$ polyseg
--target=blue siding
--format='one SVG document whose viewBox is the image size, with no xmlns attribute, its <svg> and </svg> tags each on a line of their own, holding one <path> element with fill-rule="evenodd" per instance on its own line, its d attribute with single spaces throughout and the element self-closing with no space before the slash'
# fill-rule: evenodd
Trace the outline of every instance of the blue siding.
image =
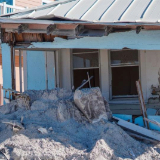
<svg viewBox="0 0 160 160">
<path fill-rule="evenodd" d="M 46 89 L 46 83 L 45 66 L 45 52 L 41 51 L 27 51 L 27 89 L 30 90 L 42 90 Z"/>
<path fill-rule="evenodd" d="M 1 44 L 2 50 L 2 59 L 3 75 L 3 88 L 9 89 L 8 88 L 12 89 L 12 84 L 11 69 L 11 53 L 10 46 L 7 44 L 3 43 Z M 7 98 L 9 98 L 9 94 L 7 94 Z M 3 95 L 5 96 L 5 91 Z"/>
<path fill-rule="evenodd" d="M 0 0 L 0 3 L 5 2 L 10 5 L 13 5 L 13 0 Z"/>
</svg>

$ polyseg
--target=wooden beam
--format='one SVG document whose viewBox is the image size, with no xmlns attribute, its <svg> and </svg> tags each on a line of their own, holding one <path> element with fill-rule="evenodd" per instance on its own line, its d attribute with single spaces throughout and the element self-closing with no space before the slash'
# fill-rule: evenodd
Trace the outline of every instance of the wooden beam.
<svg viewBox="0 0 160 160">
<path fill-rule="evenodd" d="M 147 122 L 145 118 L 147 118 L 146 106 L 145 105 L 143 95 L 141 84 L 139 79 L 137 82 L 136 80 L 136 85 L 139 98 L 139 99 L 141 110 L 143 117 L 144 122 L 144 126 L 149 129 L 149 125 L 148 120 Z"/>
<path fill-rule="evenodd" d="M 63 29 L 66 30 L 70 30 L 74 29 L 79 25 L 75 24 L 56 24 L 56 28 L 58 29 L 62 29 L 61 30 Z"/>
<path fill-rule="evenodd" d="M 75 29 L 75 36 L 80 36 L 85 30 L 85 29 L 84 25 L 78 25 Z"/>
<path fill-rule="evenodd" d="M 49 25 L 45 24 L 37 24 L 39 25 L 35 24 L 29 24 L 28 28 L 31 30 L 46 30 Z"/>
<path fill-rule="evenodd" d="M 18 27 L 22 24 L 1 24 L 1 28 L 8 29 L 18 29 Z"/>
<path fill-rule="evenodd" d="M 18 33 L 21 33 L 28 29 L 28 24 L 20 24 L 22 25 L 18 26 Z"/>
<path fill-rule="evenodd" d="M 160 134 L 156 132 L 152 131 L 142 127 L 138 126 L 134 124 L 121 119 L 113 116 L 113 119 L 118 121 L 117 124 L 122 127 L 128 130 L 144 136 L 147 137 L 154 139 L 158 141 L 160 141 Z"/>
</svg>

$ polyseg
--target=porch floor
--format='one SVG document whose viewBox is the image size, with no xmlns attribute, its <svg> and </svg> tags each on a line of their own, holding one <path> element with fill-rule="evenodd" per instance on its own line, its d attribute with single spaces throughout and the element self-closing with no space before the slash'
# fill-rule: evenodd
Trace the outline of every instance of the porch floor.
<svg viewBox="0 0 160 160">
<path fill-rule="evenodd" d="M 113 114 L 120 114 L 135 115 L 141 115 L 140 106 L 140 104 L 110 104 L 110 108 Z M 149 108 L 160 109 L 160 103 L 158 104 L 146 104 L 146 108 Z M 159 113 L 160 115 L 160 110 Z"/>
</svg>

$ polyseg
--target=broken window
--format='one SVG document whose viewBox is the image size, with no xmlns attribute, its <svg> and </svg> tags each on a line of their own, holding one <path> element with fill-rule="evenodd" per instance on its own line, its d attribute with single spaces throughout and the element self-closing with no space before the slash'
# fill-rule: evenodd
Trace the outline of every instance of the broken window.
<svg viewBox="0 0 160 160">
<path fill-rule="evenodd" d="M 76 88 L 80 86 L 82 84 L 83 80 L 87 80 L 88 79 L 87 72 L 88 72 L 90 77 L 93 76 L 93 78 L 91 80 L 91 87 L 99 87 L 99 54 L 98 50 L 92 50 L 78 49 L 74 49 L 72 50 L 73 56 L 73 79 L 74 87 Z M 85 88 L 89 88 L 89 84 L 87 84 L 83 87 Z"/>
<path fill-rule="evenodd" d="M 110 54 L 110 59 L 111 77 L 111 97 L 114 98 L 124 98 L 128 97 L 129 98 L 134 97 L 138 97 L 137 95 L 136 82 L 139 78 L 139 64 L 138 51 L 136 50 L 118 50 L 114 51 L 111 51 Z"/>
</svg>

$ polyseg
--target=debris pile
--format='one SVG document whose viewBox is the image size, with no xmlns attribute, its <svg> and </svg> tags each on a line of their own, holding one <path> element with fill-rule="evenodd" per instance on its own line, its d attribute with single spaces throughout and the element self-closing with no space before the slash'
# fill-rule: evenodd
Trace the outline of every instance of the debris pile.
<svg viewBox="0 0 160 160">
<path fill-rule="evenodd" d="M 129 135 L 113 122 L 108 121 L 111 115 L 108 104 L 100 98 L 100 107 L 102 107 L 102 111 L 98 112 L 98 115 L 92 115 L 90 111 L 99 111 L 93 108 L 91 104 L 86 101 L 81 101 L 81 98 L 85 98 L 84 96 L 90 91 L 88 90 L 75 91 L 77 92 L 74 97 L 73 92 L 62 89 L 55 89 L 48 91 L 27 91 L 24 93 L 30 97 L 30 109 L 27 108 L 23 102 L 23 99 L 20 98 L 5 105 L 0 108 L 0 149 L 1 157 L 7 157 L 7 159 L 44 159 L 67 160 L 106 160 L 110 159 L 114 160 L 129 159 L 156 159 L 154 160 L 160 159 L 160 147 L 156 145 L 147 144 L 137 141 L 129 136 Z M 90 92 L 92 96 L 89 98 L 95 98 L 96 109 L 98 107 L 99 102 L 97 98 L 100 97 L 98 89 L 94 88 Z M 74 104 L 74 99 L 83 104 L 84 108 L 79 108 Z M 89 123 L 86 114 L 91 121 L 97 119 L 96 123 Z M 100 117 L 100 113 L 106 116 Z M 88 104 L 88 108 L 86 108 L 86 104 Z M 95 91 L 97 96 L 94 95 Z M 105 109 L 107 114 L 105 115 Z"/>
</svg>

